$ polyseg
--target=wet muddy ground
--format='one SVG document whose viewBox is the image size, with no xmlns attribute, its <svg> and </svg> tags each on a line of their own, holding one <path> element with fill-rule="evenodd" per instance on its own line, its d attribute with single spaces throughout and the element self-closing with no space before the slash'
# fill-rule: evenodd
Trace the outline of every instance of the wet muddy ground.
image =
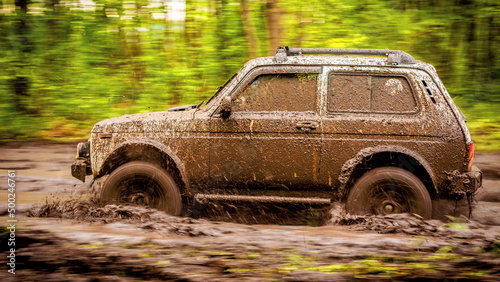
<svg viewBox="0 0 500 282">
<path fill-rule="evenodd" d="M 446 222 L 435 220 L 425 221 L 417 217 L 406 215 L 364 217 L 344 216 L 340 208 L 335 207 L 331 219 L 326 207 L 297 205 L 244 205 L 236 203 L 207 202 L 195 206 L 193 217 L 172 217 L 156 211 L 138 207 L 110 206 L 100 207 L 91 203 L 87 191 L 88 186 L 71 177 L 69 168 L 75 153 L 76 144 L 19 143 L 4 145 L 0 147 L 0 197 L 1 232 L 0 277 L 1 281 L 67 281 L 149 281 L 172 280 L 195 281 L 251 280 L 322 281 L 387 280 L 500 281 L 500 153 L 478 153 L 476 163 L 484 172 L 484 189 L 477 195 L 472 220 L 457 216 Z M 8 273 L 7 227 L 7 170 L 16 170 L 16 190 L 15 275 Z"/>
</svg>

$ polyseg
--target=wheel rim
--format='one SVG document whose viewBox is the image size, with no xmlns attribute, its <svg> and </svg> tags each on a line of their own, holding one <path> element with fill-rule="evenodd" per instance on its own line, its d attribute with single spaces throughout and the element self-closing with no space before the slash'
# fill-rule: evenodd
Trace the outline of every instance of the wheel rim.
<svg viewBox="0 0 500 282">
<path fill-rule="evenodd" d="M 371 213 L 385 215 L 390 214 L 415 212 L 418 208 L 418 200 L 416 195 L 412 193 L 410 188 L 403 183 L 392 181 L 381 181 L 373 185 L 369 198 L 370 200 L 369 208 Z"/>
<path fill-rule="evenodd" d="M 145 206 L 157 208 L 161 206 L 161 202 L 165 195 L 164 195 L 162 187 L 160 183 L 154 179 L 145 176 L 139 175 L 132 175 L 121 182 L 118 187 L 117 191 L 116 200 L 120 203 L 127 203 L 140 206 Z"/>
</svg>

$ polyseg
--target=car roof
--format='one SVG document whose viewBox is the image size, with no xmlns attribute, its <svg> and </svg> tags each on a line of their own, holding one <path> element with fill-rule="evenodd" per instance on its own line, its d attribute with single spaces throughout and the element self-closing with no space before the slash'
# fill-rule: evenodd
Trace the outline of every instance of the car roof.
<svg viewBox="0 0 500 282">
<path fill-rule="evenodd" d="M 396 68 L 401 67 L 411 68 L 424 70 L 432 75 L 436 73 L 433 66 L 424 62 L 415 60 L 412 56 L 405 52 L 397 50 L 365 49 L 339 49 L 317 48 L 295 48 L 287 46 L 278 48 L 275 56 L 257 58 L 248 61 L 242 69 L 243 72 L 259 66 L 301 65 L 305 66 L 309 65 L 320 66 L 367 66 L 390 67 Z"/>
</svg>

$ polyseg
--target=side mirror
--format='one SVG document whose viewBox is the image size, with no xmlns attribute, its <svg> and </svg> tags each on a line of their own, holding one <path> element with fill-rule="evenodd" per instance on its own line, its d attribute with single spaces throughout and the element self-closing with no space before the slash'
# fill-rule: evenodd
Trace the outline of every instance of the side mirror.
<svg viewBox="0 0 500 282">
<path fill-rule="evenodd" d="M 219 112 L 219 116 L 224 119 L 228 119 L 231 114 L 231 98 L 230 96 L 226 96 L 221 102 Z"/>
</svg>

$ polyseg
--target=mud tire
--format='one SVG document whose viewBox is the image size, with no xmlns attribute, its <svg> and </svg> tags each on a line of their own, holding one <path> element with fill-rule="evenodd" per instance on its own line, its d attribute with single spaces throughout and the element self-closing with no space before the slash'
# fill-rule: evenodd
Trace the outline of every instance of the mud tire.
<svg viewBox="0 0 500 282">
<path fill-rule="evenodd" d="M 349 213 L 361 215 L 372 214 L 413 213 L 417 214 L 427 219 L 431 218 L 432 214 L 432 202 L 429 194 L 424 184 L 413 174 L 403 169 L 395 167 L 382 167 L 370 171 L 366 173 L 355 183 L 348 196 L 346 203 L 346 209 Z"/>
<path fill-rule="evenodd" d="M 170 174 L 160 167 L 151 163 L 140 161 L 133 161 L 123 165 L 114 170 L 104 182 L 101 194 L 101 199 L 104 204 L 112 204 L 129 203 L 158 209 L 172 215 L 180 215 L 182 208 L 182 201 L 178 186 Z"/>
</svg>

